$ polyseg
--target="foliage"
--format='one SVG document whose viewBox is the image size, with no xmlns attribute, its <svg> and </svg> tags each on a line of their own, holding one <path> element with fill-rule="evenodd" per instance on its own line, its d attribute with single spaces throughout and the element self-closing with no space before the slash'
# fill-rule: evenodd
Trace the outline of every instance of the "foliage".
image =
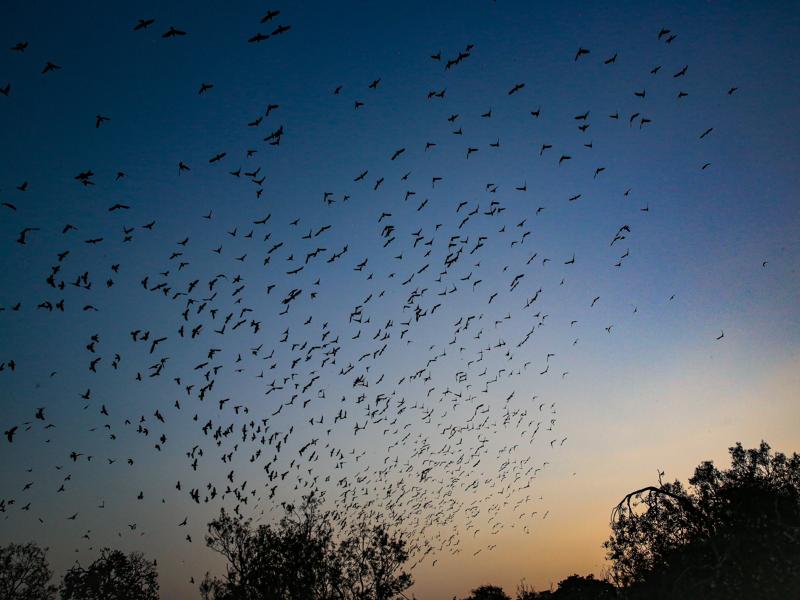
<svg viewBox="0 0 800 600">
<path fill-rule="evenodd" d="M 534 600 L 539 597 L 546 597 L 544 596 L 537 596 L 537 591 L 536 593 L 535 588 L 523 580 L 517 585 L 516 594 L 515 600 Z"/>
<path fill-rule="evenodd" d="M 76 564 L 67 571 L 62 580 L 61 595 L 62 600 L 127 600 L 131 599 L 142 600 L 158 600 L 159 596 L 158 592 L 159 588 L 155 562 L 147 561 L 141 553 L 133 552 L 127 555 L 121 551 L 104 548 L 97 559 L 86 568 Z"/>
<path fill-rule="evenodd" d="M 768 444 L 762 442 L 759 448 L 745 450 L 740 443 L 729 449 L 731 460 L 730 469 L 720 471 L 709 460 L 698 465 L 687 490 L 677 481 L 635 491 L 625 496 L 612 515 L 612 535 L 605 544 L 608 558 L 613 562 L 612 574 L 617 584 L 628 589 L 629 598 L 727 598 L 736 597 L 787 598 L 800 588 L 800 456 L 772 453 Z"/>
<path fill-rule="evenodd" d="M 531 587 L 525 584 L 520 584 L 517 589 L 516 600 L 609 600 L 617 597 L 617 588 L 608 581 L 596 579 L 592 573 L 587 576 L 581 576 L 573 574 L 558 583 L 556 590 L 537 592 Z"/>
<path fill-rule="evenodd" d="M 49 583 L 52 576 L 46 557 L 46 550 L 33 543 L 21 544 L 10 543 L 0 548 L 0 600 L 48 600 L 54 597 L 56 587 Z"/>
<path fill-rule="evenodd" d="M 616 597 L 616 587 L 607 581 L 595 579 L 593 573 L 586 576 L 581 576 L 573 574 L 558 583 L 556 591 L 549 597 L 555 600 L 601 600 L 610 599 Z"/>
<path fill-rule="evenodd" d="M 492 585 L 483 585 L 472 590 L 470 595 L 464 600 L 512 600 L 501 587 Z"/>
<path fill-rule="evenodd" d="M 342 584 L 348 592 L 344 597 L 356 600 L 386 600 L 399 597 L 411 584 L 412 580 L 410 573 L 401 571 L 403 565 L 408 558 L 405 543 L 400 537 L 392 537 L 383 526 L 362 527 L 339 544 L 338 558 L 342 567 Z"/>
<path fill-rule="evenodd" d="M 206 545 L 222 555 L 227 560 L 227 572 L 222 580 L 207 577 L 200 588 L 205 596 L 219 599 L 226 598 L 258 599 L 263 598 L 313 598 L 324 597 L 324 591 L 329 585 L 328 553 L 332 540 L 332 530 L 317 514 L 318 505 L 312 503 L 304 505 L 297 514 L 291 506 L 277 528 L 265 525 L 253 529 L 250 521 L 221 511 L 220 516 L 209 524 Z"/>
<path fill-rule="evenodd" d="M 404 540 L 389 534 L 383 525 L 358 528 L 337 543 L 329 514 L 320 510 L 320 499 L 312 494 L 305 497 L 299 509 L 285 504 L 285 514 L 276 526 L 266 525 L 253 526 L 252 522 L 223 511 L 209 526 L 206 545 L 226 558 L 226 574 L 220 578 L 207 575 L 201 586 L 201 593 L 207 600 L 390 600 L 399 596 L 412 582 L 411 576 L 401 570 L 408 557 Z"/>
</svg>

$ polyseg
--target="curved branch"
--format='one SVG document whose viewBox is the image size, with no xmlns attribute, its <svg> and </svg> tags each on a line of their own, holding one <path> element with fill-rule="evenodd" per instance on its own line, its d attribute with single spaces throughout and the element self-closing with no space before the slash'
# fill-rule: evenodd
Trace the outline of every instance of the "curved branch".
<svg viewBox="0 0 800 600">
<path fill-rule="evenodd" d="M 687 512 L 691 513 L 704 521 L 705 515 L 685 496 L 681 496 L 660 488 L 652 486 L 646 486 L 646 487 L 636 490 L 625 495 L 620 502 L 616 505 L 612 511 L 611 518 L 612 523 L 619 514 L 624 504 L 630 512 L 632 511 L 631 504 L 631 500 L 635 497 L 637 497 L 646 492 L 653 494 L 663 495 L 673 499 Z"/>
</svg>

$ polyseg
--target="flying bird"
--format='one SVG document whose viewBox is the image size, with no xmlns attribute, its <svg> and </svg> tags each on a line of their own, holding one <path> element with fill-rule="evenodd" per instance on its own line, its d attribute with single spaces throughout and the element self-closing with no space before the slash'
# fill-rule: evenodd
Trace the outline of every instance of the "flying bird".
<svg viewBox="0 0 800 600">
<path fill-rule="evenodd" d="M 152 18 L 148 19 L 139 19 L 137 23 L 132 30 L 137 31 L 142 30 L 147 28 L 154 23 L 155 23 L 155 19 Z"/>
<path fill-rule="evenodd" d="M 263 24 L 270 21 L 281 14 L 281 10 L 275 10 L 269 9 L 265 15 L 261 18 L 260 23 Z"/>
<path fill-rule="evenodd" d="M 576 61 L 582 56 L 588 55 L 590 52 L 590 50 L 580 47 L 577 51 L 575 55 L 575 59 L 574 60 Z"/>
<path fill-rule="evenodd" d="M 166 32 L 162 34 L 162 38 L 172 38 L 186 35 L 186 32 L 175 28 L 174 26 L 170 26 L 170 27 Z"/>
</svg>

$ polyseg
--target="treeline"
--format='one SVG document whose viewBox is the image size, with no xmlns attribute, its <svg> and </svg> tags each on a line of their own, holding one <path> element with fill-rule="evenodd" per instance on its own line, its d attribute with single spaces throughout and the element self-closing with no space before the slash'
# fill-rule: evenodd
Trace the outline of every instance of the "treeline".
<svg viewBox="0 0 800 600">
<path fill-rule="evenodd" d="M 159 600 L 158 578 L 155 561 L 147 561 L 141 553 L 126 554 L 118 550 L 103 549 L 98 558 L 87 567 L 76 564 L 64 574 L 58 587 L 52 583 L 53 575 L 46 558 L 46 550 L 32 543 L 22 544 L 12 543 L 0 548 L 0 600 L 51 600 L 59 593 L 61 598 L 67 600 L 122 599 L 139 600 Z"/>
<path fill-rule="evenodd" d="M 205 600 L 389 600 L 400 597 L 413 583 L 411 575 L 402 569 L 408 558 L 405 542 L 381 524 L 359 526 L 348 532 L 334 532 L 330 513 L 321 511 L 319 498 L 313 494 L 304 497 L 301 507 L 284 504 L 284 516 L 277 524 L 253 526 L 251 521 L 222 510 L 217 518 L 209 523 L 205 544 L 225 559 L 225 573 L 221 576 L 206 575 L 199 585 L 200 596 Z M 159 600 L 159 588 L 156 562 L 145 559 L 141 553 L 126 554 L 118 550 L 103 549 L 98 558 L 87 567 L 76 564 L 65 573 L 59 585 L 52 584 L 53 574 L 47 562 L 45 550 L 34 544 L 12 544 L 0 548 L 0 600 L 53 600 L 57 596 L 63 600 Z"/>
<path fill-rule="evenodd" d="M 555 589 L 537 592 L 527 586 L 519 586 L 516 600 L 603 600 L 611 598 L 626 600 L 711 600 L 800 598 L 800 454 L 772 453 L 768 444 L 762 442 L 758 448 L 745 450 L 740 443 L 730 449 L 731 467 L 721 471 L 709 461 L 699 464 L 685 488 L 680 481 L 663 482 L 628 493 L 612 511 L 611 535 L 604 545 L 610 564 L 608 581 L 574 575 L 560 582 Z M 500 587 L 486 585 L 475 589 L 466 600 L 512 600 Z"/>
<path fill-rule="evenodd" d="M 764 442 L 757 448 L 745 450 L 740 443 L 730 449 L 731 467 L 721 471 L 709 461 L 701 463 L 687 483 L 662 481 L 626 494 L 612 512 L 611 535 L 604 545 L 610 565 L 608 579 L 573 575 L 561 581 L 554 589 L 542 591 L 521 584 L 515 592 L 516 600 L 694 599 L 725 600 L 740 598 L 782 599 L 800 597 L 800 455 L 775 453 Z M 330 514 L 321 510 L 319 499 L 313 495 L 305 497 L 301 506 L 284 505 L 285 514 L 277 524 L 255 526 L 243 517 L 223 512 L 207 526 L 206 545 L 226 559 L 223 576 L 206 575 L 198 587 L 203 600 L 401 600 L 414 580 L 403 568 L 408 558 L 405 541 L 384 525 L 360 526 L 346 534 L 334 531 Z M 104 600 L 109 599 L 158 600 L 159 590 L 156 563 L 139 554 L 106 549 L 87 568 L 77 564 L 70 568 L 56 586 L 44 550 L 32 543 L 0 547 L 0 600 Z M 513 600 L 498 586 L 482 585 L 463 600 Z"/>
</svg>

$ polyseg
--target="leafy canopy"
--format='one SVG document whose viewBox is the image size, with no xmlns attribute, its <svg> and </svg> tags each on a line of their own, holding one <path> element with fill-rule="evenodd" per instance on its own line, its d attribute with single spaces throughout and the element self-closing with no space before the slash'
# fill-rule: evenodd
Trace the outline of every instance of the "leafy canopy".
<svg viewBox="0 0 800 600">
<path fill-rule="evenodd" d="M 359 526 L 337 537 L 330 513 L 322 511 L 320 498 L 312 494 L 305 497 L 300 507 L 284 505 L 285 514 L 277 525 L 260 525 L 255 528 L 250 520 L 221 511 L 219 517 L 209 523 L 206 545 L 226 558 L 226 571 L 223 577 L 212 577 L 207 574 L 201 585 L 201 593 L 206 600 L 390 600 L 400 596 L 412 583 L 412 577 L 401 569 L 408 558 L 405 542 L 399 537 L 390 535 L 385 525 Z"/>
<path fill-rule="evenodd" d="M 77 563 L 67 571 L 62 579 L 61 594 L 62 600 L 128 600 L 134 598 L 138 600 L 159 600 L 159 586 L 155 562 L 147 561 L 141 553 L 133 552 L 127 555 L 121 551 L 104 548 L 97 559 L 86 568 Z"/>
<path fill-rule="evenodd" d="M 769 445 L 764 442 L 757 448 L 745 450 L 740 443 L 730 448 L 731 467 L 720 471 L 710 460 L 700 463 L 686 488 L 678 481 L 646 487 L 627 494 L 614 510 L 612 517 L 612 535 L 605 544 L 615 583 L 640 597 L 659 598 L 719 598 L 738 597 L 785 598 L 800 589 L 800 456 L 772 452 Z"/>
<path fill-rule="evenodd" d="M 52 574 L 46 558 L 46 550 L 33 543 L 21 544 L 10 543 L 0 548 L 0 599 L 29 600 L 49 600 L 54 597 L 56 587 L 50 584 Z"/>
</svg>

